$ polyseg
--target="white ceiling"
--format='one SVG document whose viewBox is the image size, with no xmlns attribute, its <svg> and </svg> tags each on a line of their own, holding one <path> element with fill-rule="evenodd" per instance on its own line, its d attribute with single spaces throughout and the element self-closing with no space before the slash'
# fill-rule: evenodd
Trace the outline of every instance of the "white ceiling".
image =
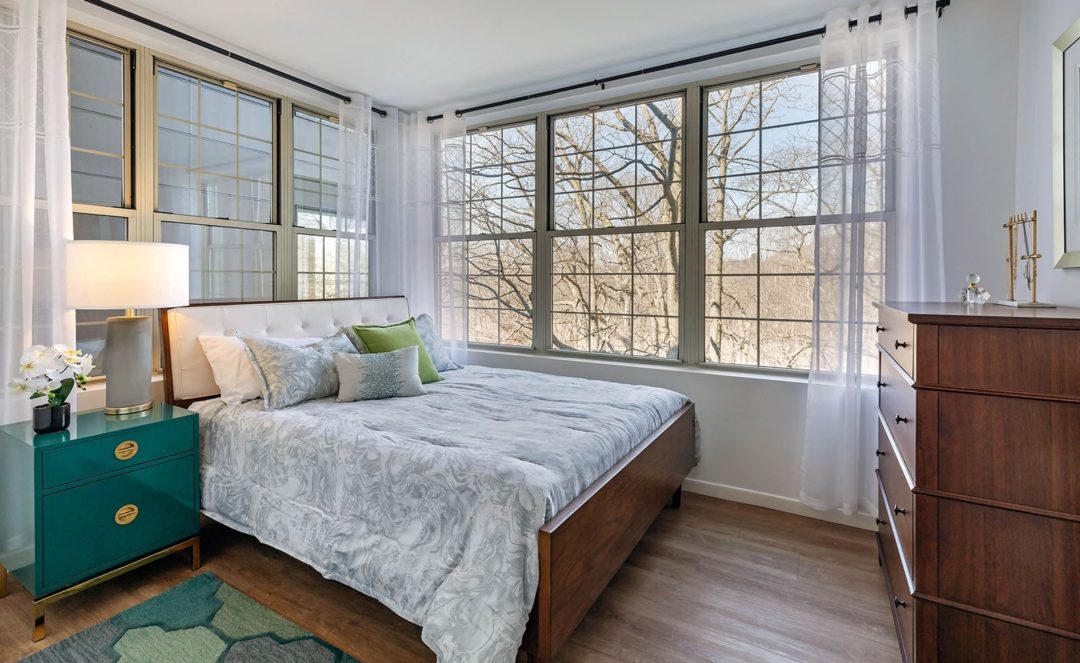
<svg viewBox="0 0 1080 663">
<path fill-rule="evenodd" d="M 853 5 L 854 0 L 533 0 L 272 0 L 134 0 L 125 4 L 139 6 L 229 44 L 303 72 L 343 90 L 364 92 L 379 103 L 414 110 L 442 109 L 447 104 L 469 104 L 613 73 L 644 64 L 665 62 L 668 56 L 708 51 L 791 26 L 819 24 L 829 7 Z"/>
</svg>

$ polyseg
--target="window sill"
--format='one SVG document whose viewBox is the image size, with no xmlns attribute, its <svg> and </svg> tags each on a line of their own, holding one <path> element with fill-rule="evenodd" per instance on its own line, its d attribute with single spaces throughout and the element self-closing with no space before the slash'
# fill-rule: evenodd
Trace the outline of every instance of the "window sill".
<svg viewBox="0 0 1080 663">
<path fill-rule="evenodd" d="M 703 364 L 699 365 L 691 365 L 681 362 L 662 360 L 653 361 L 645 360 L 625 359 L 614 356 L 610 358 L 593 355 L 579 356 L 565 352 L 544 352 L 524 349 L 504 350 L 488 348 L 469 348 L 470 359 L 475 357 L 482 361 L 470 362 L 484 364 L 483 359 L 488 358 L 497 361 L 516 361 L 529 364 L 560 363 L 566 365 L 584 366 L 595 365 L 615 366 L 621 369 L 630 369 L 650 371 L 664 371 L 688 374 L 715 376 L 721 378 L 745 379 L 804 384 L 808 382 L 808 372 L 795 370 L 724 366 Z"/>
</svg>

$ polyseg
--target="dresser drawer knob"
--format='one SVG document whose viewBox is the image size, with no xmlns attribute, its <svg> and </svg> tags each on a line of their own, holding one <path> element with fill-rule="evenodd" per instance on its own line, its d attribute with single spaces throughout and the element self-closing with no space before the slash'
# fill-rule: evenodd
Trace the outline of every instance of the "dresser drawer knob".
<svg viewBox="0 0 1080 663">
<path fill-rule="evenodd" d="M 137 454 L 139 447 L 138 443 L 132 440 L 127 440 L 122 442 L 115 448 L 114 455 L 118 460 L 125 461 L 131 459 Z"/>
<path fill-rule="evenodd" d="M 875 455 L 879 457 L 887 456 L 888 455 L 886 451 L 880 449 L 876 449 L 878 450 L 875 450 Z"/>
<path fill-rule="evenodd" d="M 132 504 L 127 504 L 116 511 L 114 519 L 117 524 L 122 526 L 127 525 L 135 521 L 139 513 L 139 510 L 137 506 Z"/>
<path fill-rule="evenodd" d="M 905 515 L 908 513 L 907 509 L 897 506 L 899 505 L 894 505 L 893 508 L 893 512 L 897 515 Z"/>
<path fill-rule="evenodd" d="M 886 327 L 880 325 L 876 325 L 875 327 L 875 331 L 879 333 L 885 332 L 886 331 Z"/>
<path fill-rule="evenodd" d="M 894 343 L 894 349 L 897 349 L 906 348 L 910 345 L 906 342 L 898 340 L 897 339 Z"/>
<path fill-rule="evenodd" d="M 896 607 L 900 607 L 902 608 L 907 606 L 907 602 L 904 601 L 894 596 L 893 602 Z"/>
<path fill-rule="evenodd" d="M 877 383 L 877 387 L 879 388 L 883 388 L 887 387 L 887 383 L 883 381 L 878 381 Z"/>
<path fill-rule="evenodd" d="M 897 424 L 904 423 L 908 423 L 910 418 L 902 416 L 898 413 L 895 417 L 895 420 Z"/>
<path fill-rule="evenodd" d="M 880 526 L 887 524 L 887 521 L 879 518 L 875 518 L 875 523 Z"/>
</svg>

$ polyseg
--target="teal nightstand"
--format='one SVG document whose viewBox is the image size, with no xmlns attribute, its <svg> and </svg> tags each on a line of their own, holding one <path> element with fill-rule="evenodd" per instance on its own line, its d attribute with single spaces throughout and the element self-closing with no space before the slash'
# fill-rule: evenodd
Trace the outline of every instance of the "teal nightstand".
<svg viewBox="0 0 1080 663">
<path fill-rule="evenodd" d="M 186 409 L 156 402 L 150 410 L 134 414 L 109 416 L 100 410 L 75 414 L 67 431 L 35 436 L 29 421 L 0 427 L 0 534 L 0 598 L 6 595 L 7 568 L 33 596 L 34 641 L 44 638 L 44 612 L 47 605 L 174 552 L 191 547 L 193 569 L 200 567 L 199 528 L 200 497 L 198 415 Z"/>
</svg>

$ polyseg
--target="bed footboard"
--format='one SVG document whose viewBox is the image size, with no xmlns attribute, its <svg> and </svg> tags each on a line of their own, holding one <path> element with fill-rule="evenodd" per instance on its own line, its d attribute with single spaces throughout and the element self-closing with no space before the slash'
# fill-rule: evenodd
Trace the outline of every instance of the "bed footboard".
<svg viewBox="0 0 1080 663">
<path fill-rule="evenodd" d="M 663 508 L 668 504 L 695 463 L 694 404 L 687 404 L 651 436 L 638 446 L 543 526 L 539 533 L 539 584 L 536 599 L 523 645 L 531 661 L 547 663 L 568 639 Z"/>
</svg>

